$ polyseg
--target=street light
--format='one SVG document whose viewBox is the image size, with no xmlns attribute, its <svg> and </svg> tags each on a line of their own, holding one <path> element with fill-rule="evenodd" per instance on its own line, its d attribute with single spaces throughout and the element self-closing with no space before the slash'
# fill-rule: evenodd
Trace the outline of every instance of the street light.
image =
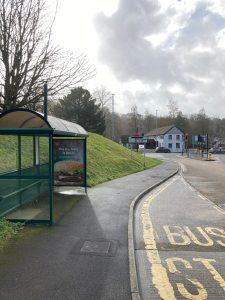
<svg viewBox="0 0 225 300">
<path fill-rule="evenodd" d="M 157 114 L 158 110 L 156 110 L 156 114 L 155 123 L 155 127 L 157 130 Z"/>
<path fill-rule="evenodd" d="M 115 136 L 114 121 L 115 121 L 114 118 L 114 98 L 115 94 L 112 94 L 112 140 L 115 140 Z"/>
</svg>

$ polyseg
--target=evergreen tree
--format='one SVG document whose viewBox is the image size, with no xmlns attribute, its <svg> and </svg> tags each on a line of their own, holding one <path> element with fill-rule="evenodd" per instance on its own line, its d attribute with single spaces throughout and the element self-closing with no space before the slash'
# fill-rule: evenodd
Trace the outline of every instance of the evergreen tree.
<svg viewBox="0 0 225 300">
<path fill-rule="evenodd" d="M 90 93 L 87 89 L 83 89 L 81 86 L 76 88 L 72 89 L 70 93 L 62 99 L 59 100 L 57 104 L 54 105 L 53 110 L 53 114 L 58 117 L 78 124 L 85 128 L 88 131 L 97 133 L 102 134 L 105 129 L 105 118 L 101 109 L 100 104 L 96 104 L 96 99 L 93 99 Z"/>
</svg>

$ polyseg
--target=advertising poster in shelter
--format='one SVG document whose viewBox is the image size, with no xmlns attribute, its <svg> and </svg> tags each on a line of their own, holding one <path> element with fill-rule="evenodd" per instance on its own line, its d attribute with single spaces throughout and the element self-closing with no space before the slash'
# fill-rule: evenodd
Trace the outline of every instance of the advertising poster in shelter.
<svg viewBox="0 0 225 300">
<path fill-rule="evenodd" d="M 55 139 L 54 142 L 54 185 L 59 186 L 84 186 L 85 167 L 84 164 L 84 140 L 62 139 Z"/>
</svg>

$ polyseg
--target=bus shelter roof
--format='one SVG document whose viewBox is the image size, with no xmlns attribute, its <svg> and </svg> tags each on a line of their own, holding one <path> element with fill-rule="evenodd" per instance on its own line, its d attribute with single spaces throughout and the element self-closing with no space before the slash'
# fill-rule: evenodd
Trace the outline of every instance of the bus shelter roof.
<svg viewBox="0 0 225 300">
<path fill-rule="evenodd" d="M 62 136 L 66 135 L 67 136 L 83 136 L 81 137 L 87 136 L 86 130 L 81 126 L 75 123 L 64 120 L 56 117 L 50 116 L 47 117 L 47 120 L 45 119 L 43 114 L 41 113 L 26 109 L 15 109 L 9 110 L 5 112 L 0 115 L 0 129 L 26 129 L 30 128 L 35 129 L 42 129 L 46 128 L 53 129 L 53 135 Z"/>
</svg>

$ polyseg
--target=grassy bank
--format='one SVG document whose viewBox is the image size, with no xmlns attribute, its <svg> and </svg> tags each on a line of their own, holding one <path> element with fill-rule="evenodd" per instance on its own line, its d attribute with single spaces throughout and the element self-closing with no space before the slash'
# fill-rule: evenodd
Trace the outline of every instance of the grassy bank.
<svg viewBox="0 0 225 300">
<path fill-rule="evenodd" d="M 117 178 L 137 172 L 144 170 L 144 156 L 139 153 L 130 150 L 114 142 L 99 135 L 91 133 L 87 140 L 87 159 L 88 181 L 88 186 L 93 186 L 103 182 Z M 154 159 L 145 157 L 145 169 L 148 169 L 158 165 L 161 161 Z"/>
</svg>

